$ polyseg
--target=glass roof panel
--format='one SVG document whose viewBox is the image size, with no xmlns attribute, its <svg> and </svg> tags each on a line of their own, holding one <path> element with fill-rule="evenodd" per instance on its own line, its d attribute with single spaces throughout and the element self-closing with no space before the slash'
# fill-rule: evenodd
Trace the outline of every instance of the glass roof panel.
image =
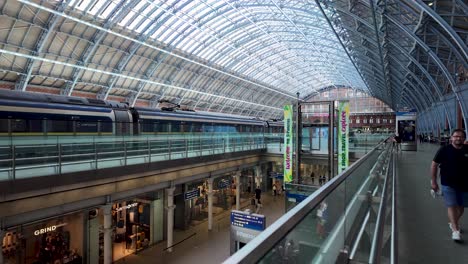
<svg viewBox="0 0 468 264">
<path fill-rule="evenodd" d="M 234 3 L 228 0 L 196 0 L 190 1 L 170 0 L 137 0 L 136 4 L 121 21 L 115 21 L 120 25 L 139 33 L 157 17 L 160 25 L 151 37 L 161 42 L 171 45 L 196 57 L 208 60 L 229 72 L 234 72 L 238 75 L 254 78 L 254 82 L 270 85 L 294 94 L 291 88 L 302 91 L 322 89 L 324 84 L 346 85 L 356 89 L 367 90 L 367 87 L 356 70 L 321 12 L 313 1 L 283 1 L 279 4 L 276 0 L 266 1 L 238 1 Z M 99 10 L 103 10 L 99 16 L 106 19 L 116 5 L 117 0 L 110 1 L 98 0 L 82 0 L 74 7 L 95 16 Z"/>
</svg>

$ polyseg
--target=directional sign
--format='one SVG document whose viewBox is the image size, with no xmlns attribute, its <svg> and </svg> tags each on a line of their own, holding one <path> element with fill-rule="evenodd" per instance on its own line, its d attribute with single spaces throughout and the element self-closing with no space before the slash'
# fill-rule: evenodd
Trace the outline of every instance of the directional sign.
<svg viewBox="0 0 468 264">
<path fill-rule="evenodd" d="M 186 200 L 190 200 L 196 198 L 200 196 L 200 191 L 199 189 L 195 189 L 184 193 L 184 199 Z"/>
<path fill-rule="evenodd" d="M 288 201 L 294 202 L 298 203 L 303 201 L 304 200 L 308 197 L 307 195 L 295 193 L 287 192 L 286 196 L 288 197 Z"/>
<path fill-rule="evenodd" d="M 231 225 L 233 226 L 250 229 L 261 231 L 265 230 L 266 224 L 265 217 L 264 215 L 252 214 L 245 212 L 237 211 L 233 210 L 231 213 Z"/>
</svg>

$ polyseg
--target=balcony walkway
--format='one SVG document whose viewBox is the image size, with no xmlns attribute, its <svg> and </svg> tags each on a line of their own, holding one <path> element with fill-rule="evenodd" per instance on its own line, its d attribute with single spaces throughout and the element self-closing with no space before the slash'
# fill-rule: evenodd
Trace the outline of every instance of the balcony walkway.
<svg viewBox="0 0 468 264">
<path fill-rule="evenodd" d="M 397 162 L 398 188 L 398 208 L 399 262 L 411 264 L 423 263 L 428 264 L 443 264 L 468 263 L 468 217 L 466 214 L 461 220 L 461 226 L 465 231 L 464 243 L 454 243 L 451 238 L 451 234 L 448 225 L 447 211 L 443 203 L 443 198 L 439 197 L 434 200 L 430 194 L 430 164 L 439 146 L 433 144 L 426 143 L 418 145 L 418 152 L 404 152 L 399 155 Z"/>
</svg>

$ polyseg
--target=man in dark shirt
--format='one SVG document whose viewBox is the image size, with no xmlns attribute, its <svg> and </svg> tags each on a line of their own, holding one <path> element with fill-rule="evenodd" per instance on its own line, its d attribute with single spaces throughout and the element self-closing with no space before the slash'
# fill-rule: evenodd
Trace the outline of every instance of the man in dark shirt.
<svg viewBox="0 0 468 264">
<path fill-rule="evenodd" d="M 439 189 L 437 181 L 437 175 L 438 169 L 440 166 L 441 184 L 441 188 L 444 198 L 445 204 L 448 210 L 449 225 L 452 231 L 452 238 L 455 242 L 461 240 L 459 221 L 464 211 L 464 207 L 468 206 L 467 202 L 468 188 L 468 146 L 464 144 L 466 133 L 462 129 L 457 129 L 452 132 L 451 139 L 451 144 L 441 147 L 433 159 L 431 167 L 431 188 L 438 193 Z"/>
<path fill-rule="evenodd" d="M 257 199 L 257 203 L 261 203 L 261 190 L 259 186 L 257 186 L 255 190 L 255 198 Z"/>
</svg>

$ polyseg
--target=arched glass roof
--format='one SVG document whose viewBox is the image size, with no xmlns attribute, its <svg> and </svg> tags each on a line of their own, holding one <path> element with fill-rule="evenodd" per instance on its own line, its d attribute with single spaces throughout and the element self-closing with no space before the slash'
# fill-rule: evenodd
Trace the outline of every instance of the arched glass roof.
<svg viewBox="0 0 468 264">
<path fill-rule="evenodd" d="M 455 76 L 466 76 L 466 14 L 468 9 L 462 0 L 440 0 L 436 1 L 404 0 L 400 1 L 330 0 L 287 1 L 273 0 L 238 1 L 228 0 L 179 0 L 161 1 L 139 0 L 65 0 L 61 1 L 5 0 L 0 3 L 0 79 L 5 87 L 25 91 L 47 92 L 129 102 L 133 106 L 158 107 L 159 100 L 168 100 L 195 109 L 271 118 L 281 117 L 283 105 L 296 101 L 298 92 L 301 100 L 326 87 L 346 87 L 371 94 L 395 109 L 402 106 L 411 106 L 422 110 L 443 99 L 446 94 L 456 90 L 460 82 Z"/>
</svg>

